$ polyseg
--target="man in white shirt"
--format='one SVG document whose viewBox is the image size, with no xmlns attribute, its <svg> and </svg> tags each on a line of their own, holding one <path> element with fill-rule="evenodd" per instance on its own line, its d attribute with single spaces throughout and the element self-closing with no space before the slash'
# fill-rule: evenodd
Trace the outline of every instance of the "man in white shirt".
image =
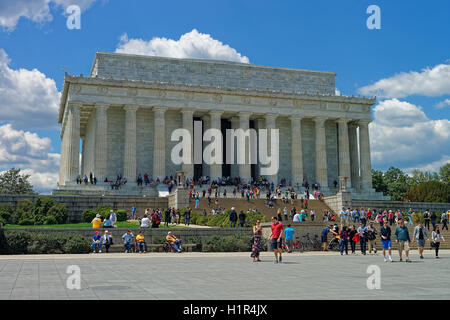
<svg viewBox="0 0 450 320">
<path fill-rule="evenodd" d="M 342 230 L 343 226 L 346 226 L 347 218 L 347 210 L 346 212 L 345 207 L 342 207 L 341 211 L 340 212 L 340 222 L 341 228 Z"/>
<path fill-rule="evenodd" d="M 300 222 L 300 215 L 297 211 L 293 218 L 293 222 Z"/>
<path fill-rule="evenodd" d="M 149 228 L 150 220 L 147 215 L 144 215 L 143 219 L 141 221 L 141 228 Z"/>
</svg>

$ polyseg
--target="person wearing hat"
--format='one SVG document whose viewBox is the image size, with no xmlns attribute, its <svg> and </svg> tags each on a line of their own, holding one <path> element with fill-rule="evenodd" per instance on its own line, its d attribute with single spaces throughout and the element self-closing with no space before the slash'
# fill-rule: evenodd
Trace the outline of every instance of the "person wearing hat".
<svg viewBox="0 0 450 320">
<path fill-rule="evenodd" d="M 104 246 L 106 250 L 106 254 L 107 253 L 109 252 L 109 248 L 113 243 L 112 237 L 109 233 L 108 230 L 105 230 L 105 231 L 101 239 L 102 239 L 102 246 Z"/>
<path fill-rule="evenodd" d="M 91 227 L 96 229 L 101 227 L 101 224 L 102 222 L 100 214 L 96 214 L 96 217 L 91 221 L 92 225 L 93 226 Z"/>
<path fill-rule="evenodd" d="M 232 207 L 230 212 L 229 215 L 230 224 L 230 228 L 236 228 L 236 224 L 238 217 L 238 216 L 236 212 L 234 207 Z"/>
<path fill-rule="evenodd" d="M 125 252 L 130 253 L 133 246 L 133 242 L 134 236 L 131 230 L 127 230 L 127 231 L 122 237 L 123 242 L 124 246 Z"/>
<path fill-rule="evenodd" d="M 166 237 L 166 241 L 173 245 L 174 250 L 175 250 L 180 253 L 182 250 L 182 241 L 173 235 L 172 231 L 169 231 Z"/>
<path fill-rule="evenodd" d="M 92 238 L 92 247 L 93 253 L 96 253 L 97 251 L 101 253 L 101 247 L 102 245 L 101 240 L 101 236 L 99 235 L 99 231 L 95 231 L 95 235 Z"/>
</svg>

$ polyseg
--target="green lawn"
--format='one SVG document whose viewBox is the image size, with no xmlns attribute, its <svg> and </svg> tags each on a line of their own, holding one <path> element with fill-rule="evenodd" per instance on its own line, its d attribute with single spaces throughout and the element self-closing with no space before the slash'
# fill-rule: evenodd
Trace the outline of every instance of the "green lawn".
<svg viewBox="0 0 450 320">
<path fill-rule="evenodd" d="M 15 229 L 34 228 L 38 229 L 55 228 L 84 228 L 88 229 L 93 227 L 91 223 L 75 223 L 73 224 L 67 224 L 45 225 L 16 225 L 8 224 L 3 227 L 6 229 Z M 117 222 L 116 224 L 118 228 L 133 229 L 139 229 L 140 227 L 138 222 L 132 221 L 125 221 L 123 222 Z M 170 226 L 170 228 L 184 228 L 186 227 L 180 226 Z M 161 222 L 159 228 L 167 228 Z"/>
</svg>

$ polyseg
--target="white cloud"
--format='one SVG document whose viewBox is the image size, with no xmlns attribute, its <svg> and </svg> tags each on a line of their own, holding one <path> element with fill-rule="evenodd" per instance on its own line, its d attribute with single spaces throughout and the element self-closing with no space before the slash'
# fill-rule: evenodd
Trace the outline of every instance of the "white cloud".
<svg viewBox="0 0 450 320">
<path fill-rule="evenodd" d="M 395 75 L 389 78 L 382 79 L 371 85 L 366 86 L 359 89 L 359 93 L 365 96 L 375 96 L 383 98 L 403 98 L 411 95 L 440 96 L 446 94 L 450 94 L 450 64 L 440 64 L 430 68 L 424 68 L 421 72 L 411 71 L 407 73 L 403 72 Z"/>
<path fill-rule="evenodd" d="M 401 168 L 428 168 L 435 167 L 440 164 L 450 157 L 450 121 L 447 119 L 435 120 L 431 120 L 425 115 L 420 106 L 415 105 L 395 99 L 382 101 L 374 108 L 374 120 L 370 125 L 371 148 L 372 164 L 374 168 L 386 168 L 392 165 Z"/>
<path fill-rule="evenodd" d="M 88 9 L 95 0 L 0 0 L 0 26 L 4 28 L 8 31 L 13 31 L 16 27 L 21 17 L 26 18 L 38 23 L 42 23 L 50 21 L 54 18 L 51 13 L 51 5 L 62 7 L 64 15 L 65 13 L 65 9 L 70 5 L 78 5 L 82 11 Z"/>
<path fill-rule="evenodd" d="M 339 91 L 341 90 L 338 90 L 336 87 L 335 90 L 335 94 L 336 96 L 340 96 L 343 94 Z"/>
<path fill-rule="evenodd" d="M 60 155 L 58 154 L 49 152 L 52 148 L 50 139 L 45 137 L 41 138 L 36 133 L 20 130 L 16 130 L 9 124 L 0 126 L 0 171 L 5 171 L 13 167 L 22 169 L 24 174 L 31 174 L 30 181 L 36 191 L 47 193 L 56 187 L 56 183 L 58 179 L 59 169 L 59 163 Z"/>
<path fill-rule="evenodd" d="M 9 59 L 5 51 L 0 48 L 0 124 L 7 122 L 13 124 L 14 127 L 30 129 L 39 128 L 56 128 L 57 122 L 58 107 L 60 96 L 54 80 L 46 77 L 43 73 L 36 69 L 31 70 L 23 69 L 14 70 L 9 67 Z"/>
<path fill-rule="evenodd" d="M 450 106 L 450 99 L 446 99 L 436 104 L 436 108 L 440 109 L 446 107 L 446 106 Z"/>
<path fill-rule="evenodd" d="M 190 32 L 182 35 L 179 40 L 175 40 L 164 38 L 155 37 L 148 41 L 141 39 L 129 39 L 126 34 L 122 35 L 120 42 L 116 50 L 117 53 L 126 53 L 143 55 L 160 56 L 176 58 L 190 58 L 220 60 L 249 63 L 249 59 L 239 53 L 233 48 L 213 38 L 208 34 L 199 33 L 195 28 Z"/>
</svg>

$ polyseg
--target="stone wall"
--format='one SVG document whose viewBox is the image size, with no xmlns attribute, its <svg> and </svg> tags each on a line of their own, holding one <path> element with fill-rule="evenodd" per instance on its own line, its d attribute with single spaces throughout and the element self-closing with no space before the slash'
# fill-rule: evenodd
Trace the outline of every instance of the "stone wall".
<svg viewBox="0 0 450 320">
<path fill-rule="evenodd" d="M 169 58 L 161 57 L 98 52 L 96 56 L 90 77 L 125 79 L 179 83 L 184 83 L 200 85 L 221 87 L 257 89 L 267 89 L 301 93 L 335 94 L 335 73 L 315 71 L 267 67 L 235 62 Z"/>
<path fill-rule="evenodd" d="M 65 203 L 68 209 L 68 216 L 69 214 L 68 222 L 75 223 L 81 221 L 81 215 L 84 210 L 90 209 L 94 209 L 100 206 L 105 205 L 111 206 L 113 208 L 127 210 L 128 214 L 131 215 L 131 209 L 134 204 L 136 204 L 137 212 L 138 216 L 143 216 L 146 208 L 167 208 L 168 204 L 168 198 L 162 198 L 135 197 L 131 196 L 106 196 L 102 197 L 94 196 L 52 196 L 53 199 L 61 203 Z M 34 200 L 37 196 L 15 195 L 17 196 L 4 195 L 0 195 L 0 204 L 8 204 L 15 208 L 18 201 L 25 199 Z"/>
<path fill-rule="evenodd" d="M 412 208 L 413 211 L 420 212 L 427 210 L 438 212 L 442 212 L 450 210 L 450 203 L 441 203 L 419 202 L 413 202 L 391 201 L 364 200 L 352 200 L 352 206 L 357 208 L 360 207 L 380 209 L 398 209 L 406 211 Z"/>
<path fill-rule="evenodd" d="M 304 236 L 308 234 L 311 239 L 315 239 L 315 235 L 319 235 L 317 239 L 320 243 L 320 235 L 325 225 L 324 223 L 320 222 L 288 222 L 288 223 L 282 222 L 285 229 L 289 223 L 294 230 L 295 232 L 294 237 L 299 237 L 300 242 L 305 240 Z M 263 237 L 267 239 L 271 233 L 271 229 L 270 227 L 271 223 L 262 223 L 263 231 Z M 267 242 L 268 247 L 268 251 L 272 251 L 270 241 Z"/>
</svg>

